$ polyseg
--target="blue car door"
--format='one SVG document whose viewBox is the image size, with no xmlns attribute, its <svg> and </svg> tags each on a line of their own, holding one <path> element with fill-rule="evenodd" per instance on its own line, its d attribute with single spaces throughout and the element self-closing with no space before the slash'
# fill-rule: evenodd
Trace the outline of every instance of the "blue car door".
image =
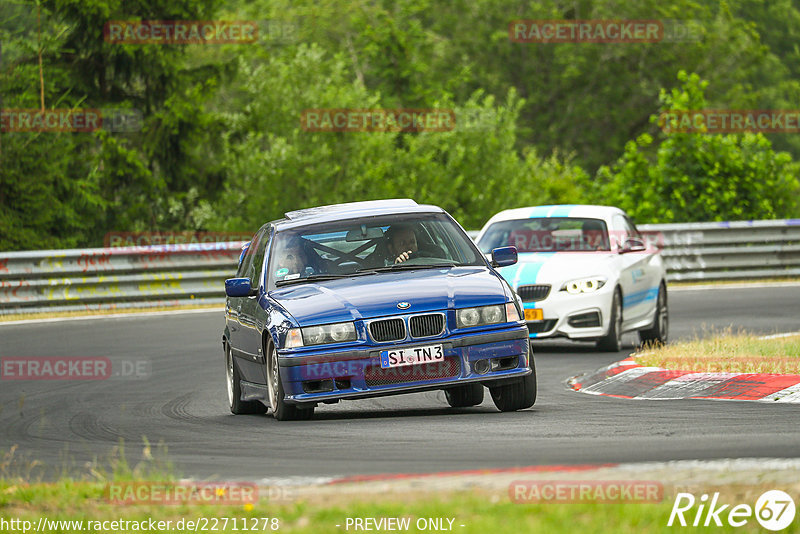
<svg viewBox="0 0 800 534">
<path fill-rule="evenodd" d="M 263 268 L 265 255 L 270 239 L 270 227 L 264 227 L 259 233 L 251 248 L 254 249 L 253 260 L 246 275 L 250 280 L 251 288 L 255 289 L 253 295 L 242 298 L 242 302 L 240 314 L 241 336 L 241 351 L 243 356 L 251 361 L 261 361 L 260 349 L 262 340 L 261 333 L 263 326 L 263 314 L 259 314 L 259 296 L 264 293 L 263 274 Z"/>
</svg>

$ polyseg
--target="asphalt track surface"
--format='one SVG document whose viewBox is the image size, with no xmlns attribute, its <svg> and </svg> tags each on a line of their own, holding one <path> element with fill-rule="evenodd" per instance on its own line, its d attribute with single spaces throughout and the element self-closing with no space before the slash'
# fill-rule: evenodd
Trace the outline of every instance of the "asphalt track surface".
<svg viewBox="0 0 800 534">
<path fill-rule="evenodd" d="M 165 446 L 177 472 L 184 476 L 241 480 L 390 473 L 412 473 L 549 464 L 573 464 L 759 457 L 800 458 L 800 406 L 747 402 L 703 401 L 636 401 L 592 396 L 567 390 L 566 379 L 628 356 L 636 336 L 626 335 L 626 349 L 619 353 L 599 353 L 589 344 L 552 343 L 534 345 L 539 388 L 537 403 L 529 410 L 504 414 L 495 409 L 488 394 L 482 406 L 466 409 L 449 409 L 440 391 L 319 406 L 312 422 L 277 422 L 270 416 L 232 416 L 227 409 L 223 357 L 219 341 L 224 320 L 222 311 L 152 317 L 119 318 L 0 326 L 0 357 L 31 356 L 94 356 L 111 358 L 114 373 L 125 369 L 123 362 L 148 362 L 150 375 L 137 378 L 118 376 L 98 381 L 0 381 L 0 455 L 16 444 L 17 471 L 23 472 L 27 461 L 42 462 L 33 472 L 47 477 L 63 472 L 86 473 L 89 461 L 106 470 L 117 446 L 123 439 L 129 464 L 136 465 L 143 457 L 143 437 L 148 440 L 156 457 L 159 443 Z M 671 338 L 689 338 L 729 326 L 766 334 L 800 330 L 800 286 L 674 291 L 670 296 Z"/>
</svg>

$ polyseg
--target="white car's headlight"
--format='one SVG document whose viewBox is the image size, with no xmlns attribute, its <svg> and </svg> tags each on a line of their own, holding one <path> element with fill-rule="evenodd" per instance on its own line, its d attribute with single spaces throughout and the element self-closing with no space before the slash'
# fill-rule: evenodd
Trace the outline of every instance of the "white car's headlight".
<svg viewBox="0 0 800 534">
<path fill-rule="evenodd" d="M 345 322 L 332 324 L 291 329 L 287 336 L 286 348 L 292 348 L 330 343 L 339 343 L 349 341 L 355 341 L 357 337 L 355 326 L 353 322 Z"/>
<path fill-rule="evenodd" d="M 594 276 L 596 277 L 591 277 L 574 280 L 567 282 L 561 287 L 561 291 L 566 291 L 571 294 L 590 293 L 595 292 L 605 285 L 607 279 L 604 277 Z"/>
<path fill-rule="evenodd" d="M 456 310 L 456 319 L 457 327 L 461 328 L 506 322 L 506 310 L 504 305 L 494 305 L 492 306 L 486 306 L 470 308 L 465 308 Z"/>
</svg>

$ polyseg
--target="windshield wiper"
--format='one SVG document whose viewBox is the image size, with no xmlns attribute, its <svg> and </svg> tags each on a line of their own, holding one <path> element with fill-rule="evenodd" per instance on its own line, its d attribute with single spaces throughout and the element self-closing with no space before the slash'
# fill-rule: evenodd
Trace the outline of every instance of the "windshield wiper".
<svg viewBox="0 0 800 534">
<path fill-rule="evenodd" d="M 353 272 L 345 274 L 313 274 L 305 277 L 286 280 L 287 279 L 281 280 L 275 282 L 276 287 L 300 283 L 318 281 L 324 281 L 335 280 L 364 275 L 374 274 L 374 272 L 368 271 L 360 271 L 358 272 Z"/>
<path fill-rule="evenodd" d="M 455 263 L 450 262 L 448 263 L 426 264 L 418 265 L 413 265 L 402 263 L 381 267 L 359 269 L 357 272 L 385 272 L 405 270 L 427 269 L 444 268 L 457 267 Z"/>
</svg>

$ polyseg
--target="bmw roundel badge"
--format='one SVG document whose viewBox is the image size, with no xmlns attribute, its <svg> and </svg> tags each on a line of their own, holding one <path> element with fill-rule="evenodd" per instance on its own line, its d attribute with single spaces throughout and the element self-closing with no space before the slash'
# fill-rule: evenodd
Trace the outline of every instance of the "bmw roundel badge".
<svg viewBox="0 0 800 534">
<path fill-rule="evenodd" d="M 397 308 L 402 310 L 407 309 L 410 307 L 410 303 L 403 301 L 398 303 L 397 304 Z"/>
</svg>

